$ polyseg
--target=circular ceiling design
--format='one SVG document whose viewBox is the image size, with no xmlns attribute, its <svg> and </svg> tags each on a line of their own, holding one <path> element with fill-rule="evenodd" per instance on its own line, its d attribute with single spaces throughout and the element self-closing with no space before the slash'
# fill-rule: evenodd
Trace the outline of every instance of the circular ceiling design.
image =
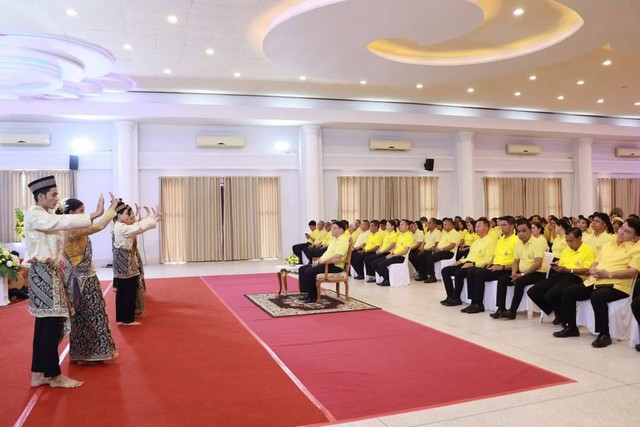
<svg viewBox="0 0 640 427">
<path fill-rule="evenodd" d="M 99 46 L 82 41 L 45 35 L 25 34 L 0 34 L 0 94 L 4 96 L 45 99 L 79 98 L 84 95 L 94 95 L 108 91 L 126 91 L 135 87 L 135 82 L 127 77 L 109 74 L 115 63 L 115 59 L 111 53 Z"/>
</svg>

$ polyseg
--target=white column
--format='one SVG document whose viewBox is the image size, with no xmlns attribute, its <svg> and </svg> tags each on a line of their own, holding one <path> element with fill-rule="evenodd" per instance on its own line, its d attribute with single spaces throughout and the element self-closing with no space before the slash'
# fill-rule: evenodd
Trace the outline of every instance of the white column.
<svg viewBox="0 0 640 427">
<path fill-rule="evenodd" d="M 574 203 L 572 207 L 572 215 L 582 214 L 587 215 L 593 212 L 597 209 L 596 202 L 596 190 L 595 179 L 593 175 L 593 155 L 592 150 L 593 138 L 577 138 L 573 147 L 573 167 L 574 175 L 573 184 Z"/>
<path fill-rule="evenodd" d="M 456 213 L 463 217 L 467 216 L 474 216 L 478 213 L 475 212 L 474 195 L 475 163 L 474 132 L 458 132 L 455 148 L 455 169 L 457 188 L 458 204 Z"/>
<path fill-rule="evenodd" d="M 299 226 L 306 230 L 306 225 L 310 219 L 324 219 L 323 165 L 323 153 L 322 146 L 321 127 L 317 125 L 307 125 L 301 127 L 299 135 L 299 168 L 300 180 L 299 193 L 300 209 Z"/>
<path fill-rule="evenodd" d="M 117 197 L 121 197 L 125 203 L 132 205 L 139 202 L 138 163 L 138 123 L 131 121 L 120 121 L 114 123 L 115 137 L 114 136 L 113 170 L 113 190 Z"/>
</svg>

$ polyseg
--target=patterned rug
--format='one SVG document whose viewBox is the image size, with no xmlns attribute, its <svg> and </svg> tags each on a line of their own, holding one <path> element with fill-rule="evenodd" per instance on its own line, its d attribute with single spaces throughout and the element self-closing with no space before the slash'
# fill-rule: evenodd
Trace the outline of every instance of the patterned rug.
<svg viewBox="0 0 640 427">
<path fill-rule="evenodd" d="M 338 297 L 335 292 L 328 290 L 323 290 L 320 303 L 305 303 L 299 299 L 300 294 L 296 293 L 285 295 L 279 295 L 276 293 L 246 294 L 245 296 L 272 317 L 282 317 L 329 313 L 380 309 L 378 307 L 371 305 L 350 297 L 348 303 L 343 296 Z"/>
</svg>

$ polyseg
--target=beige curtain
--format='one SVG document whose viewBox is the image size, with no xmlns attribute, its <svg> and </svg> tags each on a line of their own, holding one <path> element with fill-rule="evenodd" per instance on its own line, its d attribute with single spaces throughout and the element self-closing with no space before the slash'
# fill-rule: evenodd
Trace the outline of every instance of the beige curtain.
<svg viewBox="0 0 640 427">
<path fill-rule="evenodd" d="M 224 260 L 237 260 L 280 257 L 280 210 L 279 177 L 229 177 L 224 179 Z"/>
<path fill-rule="evenodd" d="M 437 177 L 338 177 L 338 206 L 339 218 L 351 221 L 355 219 L 362 219 L 401 218 L 416 219 L 423 216 L 431 217 L 437 214 Z"/>
<path fill-rule="evenodd" d="M 621 207 L 626 218 L 630 214 L 634 213 L 636 214 L 640 213 L 640 179 L 636 178 L 598 178 L 597 182 L 598 198 L 598 211 L 609 213 L 613 207 Z"/>
<path fill-rule="evenodd" d="M 562 191 L 560 178 L 513 178 L 483 177 L 485 204 L 485 215 L 490 218 L 506 215 L 522 215 L 526 217 L 536 214 L 545 215 L 562 215 Z"/>
<path fill-rule="evenodd" d="M 17 236 L 15 233 L 15 216 L 14 212 L 16 208 L 24 210 L 35 204 L 34 198 L 26 185 L 33 180 L 44 176 L 53 175 L 55 176 L 59 194 L 61 199 L 71 197 L 75 197 L 75 176 L 73 171 L 47 170 L 32 171 L 16 170 L 1 170 L 0 175 L 0 242 L 12 242 L 17 240 Z"/>
</svg>

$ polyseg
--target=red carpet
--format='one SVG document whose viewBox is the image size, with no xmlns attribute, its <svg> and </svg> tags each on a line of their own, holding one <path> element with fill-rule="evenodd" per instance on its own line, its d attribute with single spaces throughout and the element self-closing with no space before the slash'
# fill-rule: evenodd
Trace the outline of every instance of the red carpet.
<svg viewBox="0 0 640 427">
<path fill-rule="evenodd" d="M 326 422 L 327 418 L 296 386 L 264 349 L 215 296 L 201 279 L 195 278 L 148 280 L 147 307 L 149 315 L 142 319 L 143 326 L 124 328 L 113 325 L 114 295 L 111 291 L 106 297 L 114 336 L 120 355 L 116 363 L 108 365 L 63 365 L 63 372 L 86 382 L 81 388 L 73 390 L 42 388 L 42 392 L 25 425 L 71 426 L 76 425 L 109 426 L 151 425 L 156 426 L 196 425 L 209 426 L 291 426 Z M 12 308 L 13 313 L 1 311 L 4 372 L 0 394 L 0 425 L 12 425 L 18 418 L 34 391 L 28 387 L 33 318 L 26 314 L 25 306 Z M 12 338 L 7 327 L 9 323 L 18 325 L 20 334 Z M 10 347 L 3 345 L 8 338 Z"/>
<path fill-rule="evenodd" d="M 276 274 L 265 274 L 209 277 L 205 279 L 215 291 L 279 357 L 311 392 L 338 420 L 365 417 L 438 406 L 572 382 L 571 380 L 506 356 L 379 310 L 284 318 L 271 318 L 242 295 L 246 293 L 267 292 L 277 288 Z"/>
</svg>

